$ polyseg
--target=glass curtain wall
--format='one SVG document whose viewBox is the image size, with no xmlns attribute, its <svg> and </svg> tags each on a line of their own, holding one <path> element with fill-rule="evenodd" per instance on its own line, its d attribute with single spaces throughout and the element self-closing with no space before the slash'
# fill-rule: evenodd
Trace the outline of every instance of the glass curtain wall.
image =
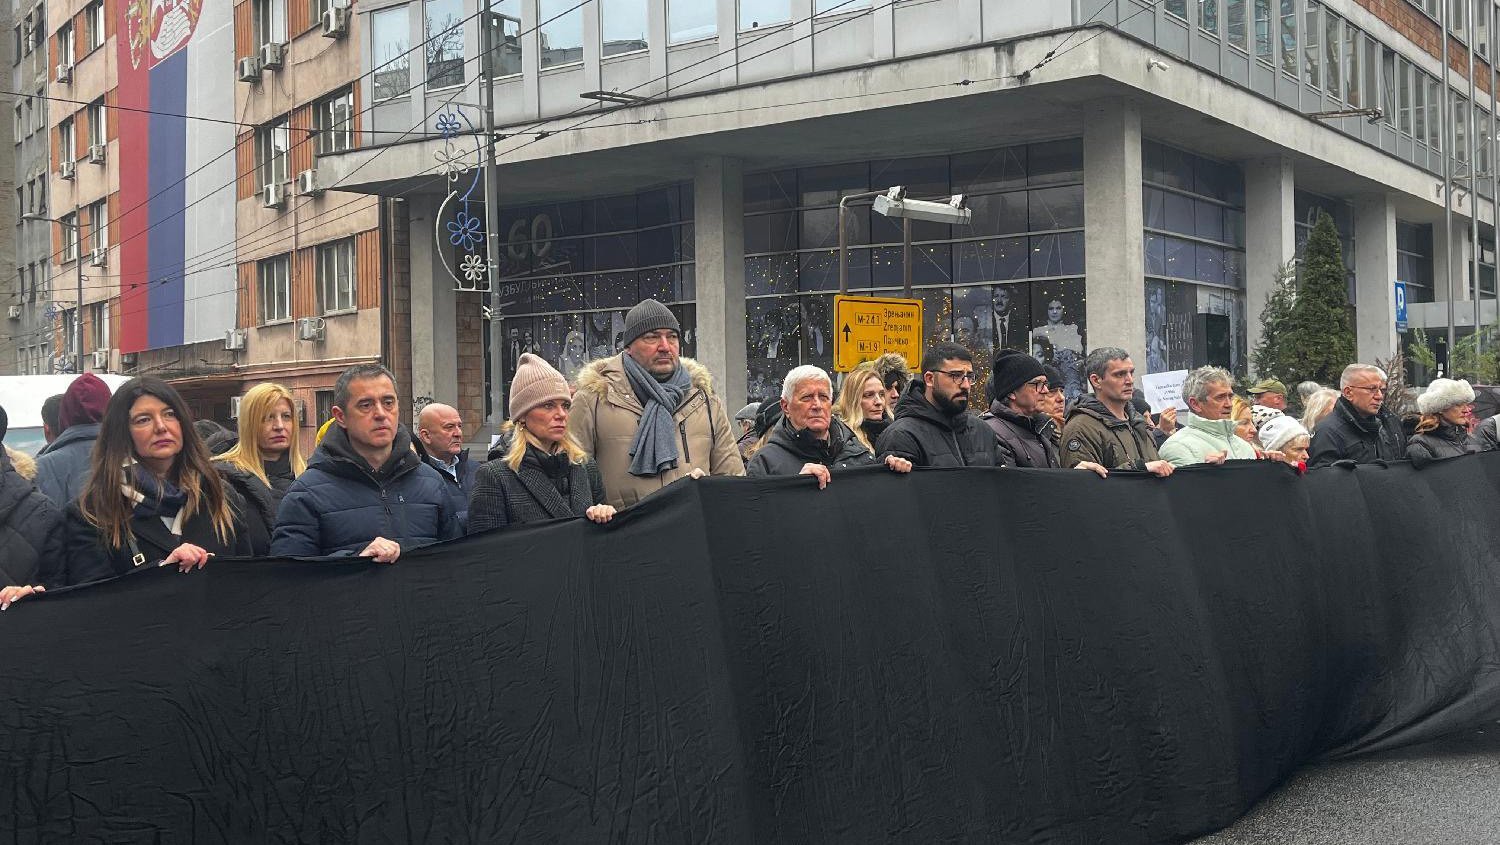
<svg viewBox="0 0 1500 845">
<path fill-rule="evenodd" d="M 1146 291 L 1146 372 L 1166 372 L 1213 364 L 1241 373 L 1246 372 L 1244 194 L 1244 177 L 1237 166 L 1218 162 L 1152 141 L 1143 142 L 1143 206 Z"/>
<path fill-rule="evenodd" d="M 994 351 L 1005 347 L 1031 352 L 1062 369 L 1070 397 L 1085 392 L 1080 365 L 1086 345 L 1081 140 L 1072 139 L 944 156 L 861 162 L 751 174 L 744 179 L 745 215 L 748 395 L 754 399 L 778 395 L 783 374 L 801 363 L 831 369 L 833 353 L 832 299 L 838 290 L 838 201 L 846 195 L 903 185 L 912 198 L 942 198 L 962 192 L 974 214 L 971 223 L 961 226 L 920 222 L 913 223 L 912 294 L 924 301 L 924 343 L 953 340 L 972 350 L 981 380 L 975 392 L 982 396 Z M 867 202 L 856 201 L 847 212 L 849 290 L 855 294 L 901 297 L 903 274 L 900 222 L 874 213 Z"/>
<path fill-rule="evenodd" d="M 541 355 L 572 381 L 587 362 L 622 351 L 625 312 L 644 298 L 654 298 L 670 306 L 682 325 L 682 355 L 694 355 L 696 335 L 694 267 L 693 185 L 677 184 L 645 192 L 590 200 L 503 208 L 499 221 L 503 247 L 493 300 L 496 315 L 502 319 L 502 374 L 507 390 L 522 352 Z"/>
</svg>

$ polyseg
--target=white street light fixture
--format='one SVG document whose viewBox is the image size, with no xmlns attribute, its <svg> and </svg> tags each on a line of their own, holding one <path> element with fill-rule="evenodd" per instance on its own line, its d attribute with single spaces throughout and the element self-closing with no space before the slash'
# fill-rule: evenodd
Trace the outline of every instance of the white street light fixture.
<svg viewBox="0 0 1500 845">
<path fill-rule="evenodd" d="M 906 198 L 904 186 L 894 186 L 883 192 L 879 191 L 847 195 L 840 199 L 838 220 L 839 238 L 839 289 L 841 294 L 848 294 L 847 271 L 847 237 L 844 214 L 847 204 L 853 200 L 874 198 L 873 210 L 889 218 L 901 218 L 903 225 L 903 295 L 908 298 L 912 296 L 911 220 L 947 224 L 969 224 L 972 218 L 972 211 L 965 206 L 966 195 L 960 194 L 952 195 L 946 202 Z"/>
</svg>

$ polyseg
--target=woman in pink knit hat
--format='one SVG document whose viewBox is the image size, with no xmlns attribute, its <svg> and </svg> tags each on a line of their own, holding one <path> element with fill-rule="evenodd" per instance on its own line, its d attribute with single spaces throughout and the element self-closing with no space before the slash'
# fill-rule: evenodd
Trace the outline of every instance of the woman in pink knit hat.
<svg viewBox="0 0 1500 845">
<path fill-rule="evenodd" d="M 616 510 L 604 502 L 603 486 L 595 465 L 568 434 L 567 424 L 571 406 L 571 392 L 564 376 L 541 357 L 528 353 L 522 355 L 511 387 L 509 409 L 513 430 L 509 450 L 501 457 L 485 464 L 477 471 L 470 501 L 468 532 L 472 534 L 532 522 L 584 516 L 597 523 L 609 522 Z"/>
</svg>

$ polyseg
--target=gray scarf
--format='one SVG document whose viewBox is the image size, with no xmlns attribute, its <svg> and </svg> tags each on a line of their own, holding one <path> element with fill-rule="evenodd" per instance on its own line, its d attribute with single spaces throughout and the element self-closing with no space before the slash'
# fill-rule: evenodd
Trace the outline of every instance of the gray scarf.
<svg viewBox="0 0 1500 845">
<path fill-rule="evenodd" d="M 678 466 L 678 449 L 672 416 L 692 386 L 691 377 L 680 363 L 666 382 L 659 381 L 627 353 L 621 355 L 624 371 L 631 388 L 644 409 L 630 448 L 631 461 L 628 471 L 634 476 L 651 477 Z"/>
</svg>

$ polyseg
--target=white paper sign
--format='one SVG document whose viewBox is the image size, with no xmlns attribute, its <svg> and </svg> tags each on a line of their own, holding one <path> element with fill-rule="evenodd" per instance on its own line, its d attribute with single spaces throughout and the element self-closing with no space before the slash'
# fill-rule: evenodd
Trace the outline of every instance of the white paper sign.
<svg viewBox="0 0 1500 845">
<path fill-rule="evenodd" d="M 1189 370 L 1179 370 L 1169 372 L 1148 374 L 1141 377 L 1140 383 L 1141 389 L 1153 412 L 1160 413 L 1169 407 L 1175 407 L 1180 411 L 1188 411 L 1188 407 L 1182 397 L 1182 387 Z"/>
</svg>

